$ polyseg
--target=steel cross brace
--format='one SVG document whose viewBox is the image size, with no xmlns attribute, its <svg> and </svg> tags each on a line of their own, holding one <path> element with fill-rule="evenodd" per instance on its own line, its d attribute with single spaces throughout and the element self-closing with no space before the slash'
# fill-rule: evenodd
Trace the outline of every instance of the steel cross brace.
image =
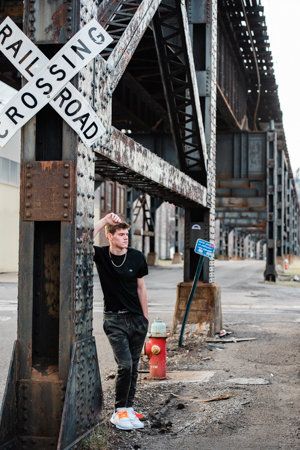
<svg viewBox="0 0 300 450">
<path fill-rule="evenodd" d="M 108 71 L 108 76 L 105 77 L 105 80 L 101 87 L 103 92 L 107 92 L 111 96 L 121 78 L 137 47 L 152 19 L 161 1 L 162 0 L 143 0 L 136 10 L 134 8 L 137 4 L 137 2 L 119 2 L 120 6 L 125 6 L 125 12 L 122 8 L 115 12 L 114 10 L 113 20 L 107 21 L 107 27 L 113 23 L 118 23 L 118 19 L 122 21 L 122 25 L 118 31 L 123 31 L 120 37 L 119 34 L 114 35 L 115 40 L 119 37 L 119 39 L 107 60 L 107 67 L 100 69 L 100 77 L 104 75 L 103 70 Z M 126 6 L 132 6 L 126 10 Z M 125 28 L 124 24 L 124 20 L 127 25 Z M 105 13 L 104 6 L 103 7 L 103 13 Z M 129 24 L 127 19 L 131 19 Z M 101 23 L 101 18 L 98 19 Z"/>
<path fill-rule="evenodd" d="M 168 109 L 172 130 L 182 170 L 206 186 L 207 156 L 207 151 L 196 76 L 185 5 L 181 2 L 175 0 L 171 2 L 163 2 L 153 21 L 153 29 Z"/>
<path fill-rule="evenodd" d="M 96 159 L 96 172 L 125 183 L 150 194 L 155 195 L 180 206 L 193 207 L 202 206 L 206 206 L 206 188 L 144 147 L 115 128 L 113 126 L 108 142 L 99 148 L 95 149 L 95 153 L 99 155 L 101 159 Z"/>
<path fill-rule="evenodd" d="M 110 127 L 111 121 L 111 97 L 138 45 L 145 31 L 149 25 L 161 1 L 157 0 L 145 0 L 139 5 L 132 1 L 116 2 L 112 3 L 104 1 L 97 19 L 107 31 L 114 24 L 122 23 L 117 34 L 113 36 L 118 41 L 108 57 L 107 62 L 100 56 L 97 60 L 97 68 L 100 80 L 100 88 L 98 94 L 102 100 L 103 112 L 105 116 L 107 131 L 105 136 L 95 145 L 94 149 L 97 154 L 104 156 L 103 160 L 98 159 L 96 165 L 96 171 L 119 181 L 124 177 L 124 183 L 129 183 L 138 189 L 142 189 L 152 194 L 156 191 L 159 195 L 179 205 L 206 206 L 206 188 L 167 163 L 142 146 L 115 129 Z M 185 8 L 181 5 L 180 10 L 183 17 L 185 26 L 185 36 L 188 44 L 190 61 L 192 65 L 192 56 Z M 195 73 L 194 72 L 193 83 L 198 113 L 197 117 L 201 116 Z M 124 32 L 119 37 L 119 32 L 124 30 L 124 22 L 128 24 Z M 110 8 L 110 20 L 107 14 L 106 7 Z M 166 178 L 166 173 L 172 173 L 171 179 Z M 186 97 L 186 91 L 181 94 Z M 204 133 L 202 139 L 205 145 Z M 150 166 L 154 170 L 149 170 Z"/>
</svg>

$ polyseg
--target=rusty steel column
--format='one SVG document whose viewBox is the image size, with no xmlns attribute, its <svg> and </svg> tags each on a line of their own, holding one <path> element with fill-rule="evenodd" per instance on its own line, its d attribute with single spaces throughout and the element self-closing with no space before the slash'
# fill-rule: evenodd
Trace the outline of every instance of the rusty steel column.
<svg viewBox="0 0 300 450">
<path fill-rule="evenodd" d="M 292 179 L 288 174 L 287 181 L 287 202 L 286 223 L 286 229 L 287 237 L 286 235 L 287 249 L 287 255 L 290 257 L 292 254 L 292 197 L 291 193 L 292 187 L 291 188 L 292 183 Z"/>
<path fill-rule="evenodd" d="M 289 198 L 288 183 L 289 173 L 288 168 L 288 164 L 285 156 L 284 169 L 284 176 L 283 180 L 284 190 L 284 214 L 283 221 L 284 225 L 283 234 L 283 249 L 284 257 L 286 258 L 289 252 L 288 231 L 288 223 L 289 219 L 288 217 L 289 213 L 288 196 Z"/>
<path fill-rule="evenodd" d="M 283 245 L 284 221 L 284 213 L 285 203 L 284 205 L 285 197 L 284 199 L 285 194 L 284 187 L 284 165 L 285 167 L 284 160 L 284 152 L 282 147 L 278 146 L 277 157 L 277 238 L 276 242 L 277 248 L 277 261 L 280 265 L 283 261 L 284 252 Z"/>
<path fill-rule="evenodd" d="M 208 159 L 207 166 L 207 208 L 185 209 L 185 238 L 184 261 L 184 282 L 178 285 L 177 294 L 177 306 L 185 304 L 195 274 L 199 256 L 194 251 L 196 240 L 200 238 L 211 242 L 215 242 L 215 195 L 216 159 L 216 99 L 217 91 L 216 87 L 217 41 L 217 0 L 188 0 L 187 6 L 191 39 L 195 64 L 195 68 L 206 141 Z M 208 325 L 211 336 L 222 328 L 222 313 L 219 287 L 214 283 L 215 279 L 214 260 L 204 259 L 204 265 L 194 297 L 194 307 L 197 311 L 201 311 L 198 324 L 200 328 Z M 176 308 L 174 323 L 182 318 Z"/>
<path fill-rule="evenodd" d="M 195 63 L 195 67 L 206 140 L 208 157 L 207 186 L 207 207 L 197 211 L 188 211 L 186 215 L 186 230 L 190 223 L 199 223 L 201 230 L 198 237 L 210 241 L 214 241 L 215 237 L 215 178 L 216 174 L 215 170 L 216 158 L 216 99 L 217 91 L 216 87 L 217 81 L 217 4 L 216 0 L 188 0 L 187 5 L 191 38 Z M 191 247 L 189 251 L 185 251 L 185 266 L 187 266 L 184 272 L 186 281 L 192 279 L 196 268 L 196 261 L 193 254 L 193 250 Z M 202 277 L 203 282 L 213 283 L 215 278 L 214 269 L 214 261 L 205 259 Z"/>
<path fill-rule="evenodd" d="M 277 277 L 276 266 L 277 235 L 277 134 L 274 130 L 267 133 L 268 138 L 267 141 L 267 166 L 266 170 L 267 186 L 267 245 L 266 266 L 264 276 L 265 280 L 275 282 Z"/>
<path fill-rule="evenodd" d="M 82 144 L 75 133 L 50 106 L 45 106 L 22 130 L 20 209 L 20 238 L 18 304 L 18 331 L 4 398 L 0 429 L 0 447 L 7 449 L 60 449 L 71 448 L 99 422 L 102 403 L 102 394 L 95 340 L 92 334 L 93 286 L 93 226 L 94 172 L 93 151 Z M 24 30 L 28 37 L 50 58 L 85 24 L 83 2 L 56 0 L 49 2 L 25 0 Z M 73 79 L 73 83 L 84 96 L 93 97 L 93 63 L 91 63 Z"/>
</svg>

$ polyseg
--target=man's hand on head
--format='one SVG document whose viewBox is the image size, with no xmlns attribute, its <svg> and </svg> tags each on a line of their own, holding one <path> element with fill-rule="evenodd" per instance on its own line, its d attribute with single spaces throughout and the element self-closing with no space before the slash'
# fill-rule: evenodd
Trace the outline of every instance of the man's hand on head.
<svg viewBox="0 0 300 450">
<path fill-rule="evenodd" d="M 94 238 L 105 226 L 106 225 L 115 225 L 122 222 L 122 220 L 117 214 L 113 213 L 110 213 L 108 214 L 98 221 L 94 228 Z"/>
<path fill-rule="evenodd" d="M 105 220 L 107 224 L 114 225 L 122 222 L 121 218 L 116 214 L 114 213 L 110 213 L 105 216 Z"/>
</svg>

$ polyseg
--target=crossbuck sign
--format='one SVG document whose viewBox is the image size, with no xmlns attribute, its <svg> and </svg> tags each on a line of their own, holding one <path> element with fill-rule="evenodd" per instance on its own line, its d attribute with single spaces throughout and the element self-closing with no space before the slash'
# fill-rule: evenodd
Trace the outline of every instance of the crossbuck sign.
<svg viewBox="0 0 300 450">
<path fill-rule="evenodd" d="M 104 133 L 105 129 L 98 116 L 87 101 L 69 81 L 98 54 L 111 43 L 112 39 L 99 23 L 94 18 L 72 37 L 56 54 L 50 61 L 27 36 L 19 29 L 8 16 L 0 25 L 0 50 L 29 82 L 10 100 L 0 112 L 0 146 L 4 146 L 18 130 L 49 102 L 52 106 L 70 126 L 74 129 L 85 144 L 90 146 Z"/>
</svg>

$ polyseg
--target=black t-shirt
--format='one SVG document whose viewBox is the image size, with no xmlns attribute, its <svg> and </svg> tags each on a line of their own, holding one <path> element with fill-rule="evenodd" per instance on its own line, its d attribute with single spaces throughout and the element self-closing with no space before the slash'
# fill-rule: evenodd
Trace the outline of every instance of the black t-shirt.
<svg viewBox="0 0 300 450">
<path fill-rule="evenodd" d="M 137 292 L 137 278 L 141 278 L 148 274 L 148 267 L 144 255 L 139 251 L 132 248 L 128 248 L 126 258 L 123 265 L 125 255 L 109 255 L 109 246 L 101 247 L 94 246 L 95 253 L 94 258 L 99 276 L 104 296 L 104 311 L 111 311 L 115 312 L 121 310 L 127 310 L 133 313 L 139 314 L 143 314 L 139 299 Z M 112 264 L 112 260 L 115 265 L 121 267 L 116 267 Z"/>
</svg>

